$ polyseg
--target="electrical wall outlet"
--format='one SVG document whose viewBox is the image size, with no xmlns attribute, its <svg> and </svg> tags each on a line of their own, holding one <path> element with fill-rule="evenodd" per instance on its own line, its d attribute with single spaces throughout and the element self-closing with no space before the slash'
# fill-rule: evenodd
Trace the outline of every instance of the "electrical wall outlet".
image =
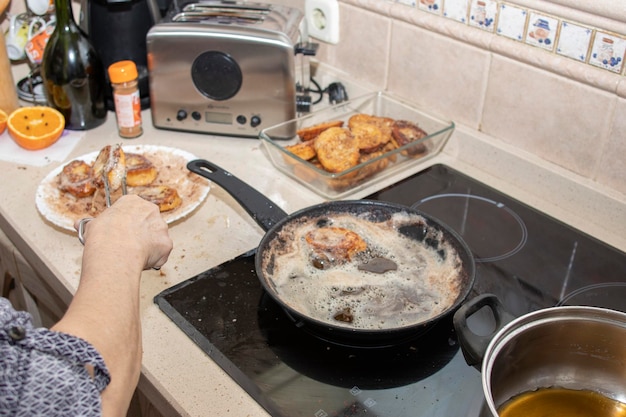
<svg viewBox="0 0 626 417">
<path fill-rule="evenodd" d="M 337 0 L 305 0 L 305 13 L 309 35 L 325 42 L 336 44 L 339 42 L 339 6 Z"/>
</svg>

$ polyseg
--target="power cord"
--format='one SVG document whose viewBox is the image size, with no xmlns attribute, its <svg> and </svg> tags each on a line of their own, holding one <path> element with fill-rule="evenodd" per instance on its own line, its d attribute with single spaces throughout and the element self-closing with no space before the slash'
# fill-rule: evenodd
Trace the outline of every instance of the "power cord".
<svg viewBox="0 0 626 417">
<path fill-rule="evenodd" d="M 338 104 L 348 100 L 348 95 L 344 85 L 340 82 L 334 82 L 328 85 L 326 88 L 322 89 L 318 82 L 311 76 L 310 80 L 313 85 L 317 88 L 314 89 L 310 88 L 306 91 L 320 95 L 316 101 L 312 102 L 313 105 L 318 104 L 323 100 L 324 94 L 328 94 L 329 102 L 331 104 Z"/>
</svg>

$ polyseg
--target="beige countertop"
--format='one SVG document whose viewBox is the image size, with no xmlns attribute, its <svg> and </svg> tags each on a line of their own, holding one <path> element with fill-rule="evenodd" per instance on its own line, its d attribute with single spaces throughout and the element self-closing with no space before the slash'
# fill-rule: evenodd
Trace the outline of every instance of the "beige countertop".
<svg viewBox="0 0 626 417">
<path fill-rule="evenodd" d="M 167 414 L 197 416 L 267 416 L 266 412 L 153 304 L 153 297 L 167 288 L 236 256 L 256 246 L 264 233 L 251 218 L 220 186 L 212 185 L 208 197 L 192 214 L 170 226 L 174 249 L 167 264 L 159 271 L 146 271 L 142 281 L 142 314 L 144 346 L 143 373 L 140 385 L 149 395 L 156 390 L 172 407 L 165 407 L 156 400 L 156 405 Z M 361 197 L 435 163 L 445 163 L 602 240 L 622 250 L 626 250 L 626 196 L 598 188 L 595 184 L 502 144 L 495 140 L 458 126 L 443 153 L 421 166 L 417 165 L 354 196 Z M 107 124 L 84 133 L 67 157 L 66 161 L 114 143 L 162 145 L 181 149 L 213 162 L 255 187 L 288 212 L 323 201 L 321 197 L 277 171 L 266 156 L 259 140 L 224 137 L 159 130 L 152 127 L 149 112 L 144 111 L 144 133 L 139 139 L 123 140 L 117 135 L 114 114 L 109 112 Z M 34 203 L 37 186 L 50 171 L 64 163 L 56 162 L 38 166 L 0 160 L 4 180 L 0 182 L 0 226 L 37 272 L 49 279 L 52 286 L 68 303 L 78 284 L 82 247 L 74 234 L 51 225 L 38 212 Z M 0 141 L 11 140 L 6 132 L 0 136 Z"/>
</svg>

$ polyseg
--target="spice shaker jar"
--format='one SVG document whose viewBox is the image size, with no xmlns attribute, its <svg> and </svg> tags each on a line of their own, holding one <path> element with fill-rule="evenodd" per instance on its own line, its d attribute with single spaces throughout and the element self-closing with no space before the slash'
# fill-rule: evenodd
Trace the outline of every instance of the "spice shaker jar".
<svg viewBox="0 0 626 417">
<path fill-rule="evenodd" d="M 135 138 L 143 134 L 141 112 L 140 93 L 138 87 L 138 74 L 136 66 L 134 62 L 129 60 L 124 60 L 113 63 L 109 66 L 108 71 L 113 93 L 113 99 L 114 103 L 119 135 L 124 138 Z"/>
</svg>

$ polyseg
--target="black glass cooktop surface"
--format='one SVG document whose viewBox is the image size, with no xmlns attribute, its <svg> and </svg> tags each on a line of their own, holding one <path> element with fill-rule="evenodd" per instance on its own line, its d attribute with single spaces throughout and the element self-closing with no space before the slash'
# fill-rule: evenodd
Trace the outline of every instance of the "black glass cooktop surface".
<svg viewBox="0 0 626 417">
<path fill-rule="evenodd" d="M 298 326 L 263 290 L 254 270 L 254 249 L 230 261 L 206 271 L 164 291 L 155 297 L 155 302 L 187 335 L 274 417 L 318 417 L 341 416 L 396 417 L 412 416 L 463 417 L 481 416 L 485 413 L 479 372 L 465 363 L 450 318 L 439 321 L 424 334 L 383 347 L 351 346 L 326 340 Z M 436 165 L 367 197 L 411 206 L 439 219 L 457 231 L 472 250 L 477 266 L 476 280 L 470 298 L 486 292 L 496 294 L 511 313 L 518 316 L 537 309 L 553 306 L 569 294 L 581 288 L 609 282 L 626 282 L 626 255 L 621 252 L 444 165 Z M 474 314 L 469 323 L 477 329 L 490 329 L 489 315 Z M 211 391 L 211 381 L 206 382 L 206 391 Z"/>
</svg>

